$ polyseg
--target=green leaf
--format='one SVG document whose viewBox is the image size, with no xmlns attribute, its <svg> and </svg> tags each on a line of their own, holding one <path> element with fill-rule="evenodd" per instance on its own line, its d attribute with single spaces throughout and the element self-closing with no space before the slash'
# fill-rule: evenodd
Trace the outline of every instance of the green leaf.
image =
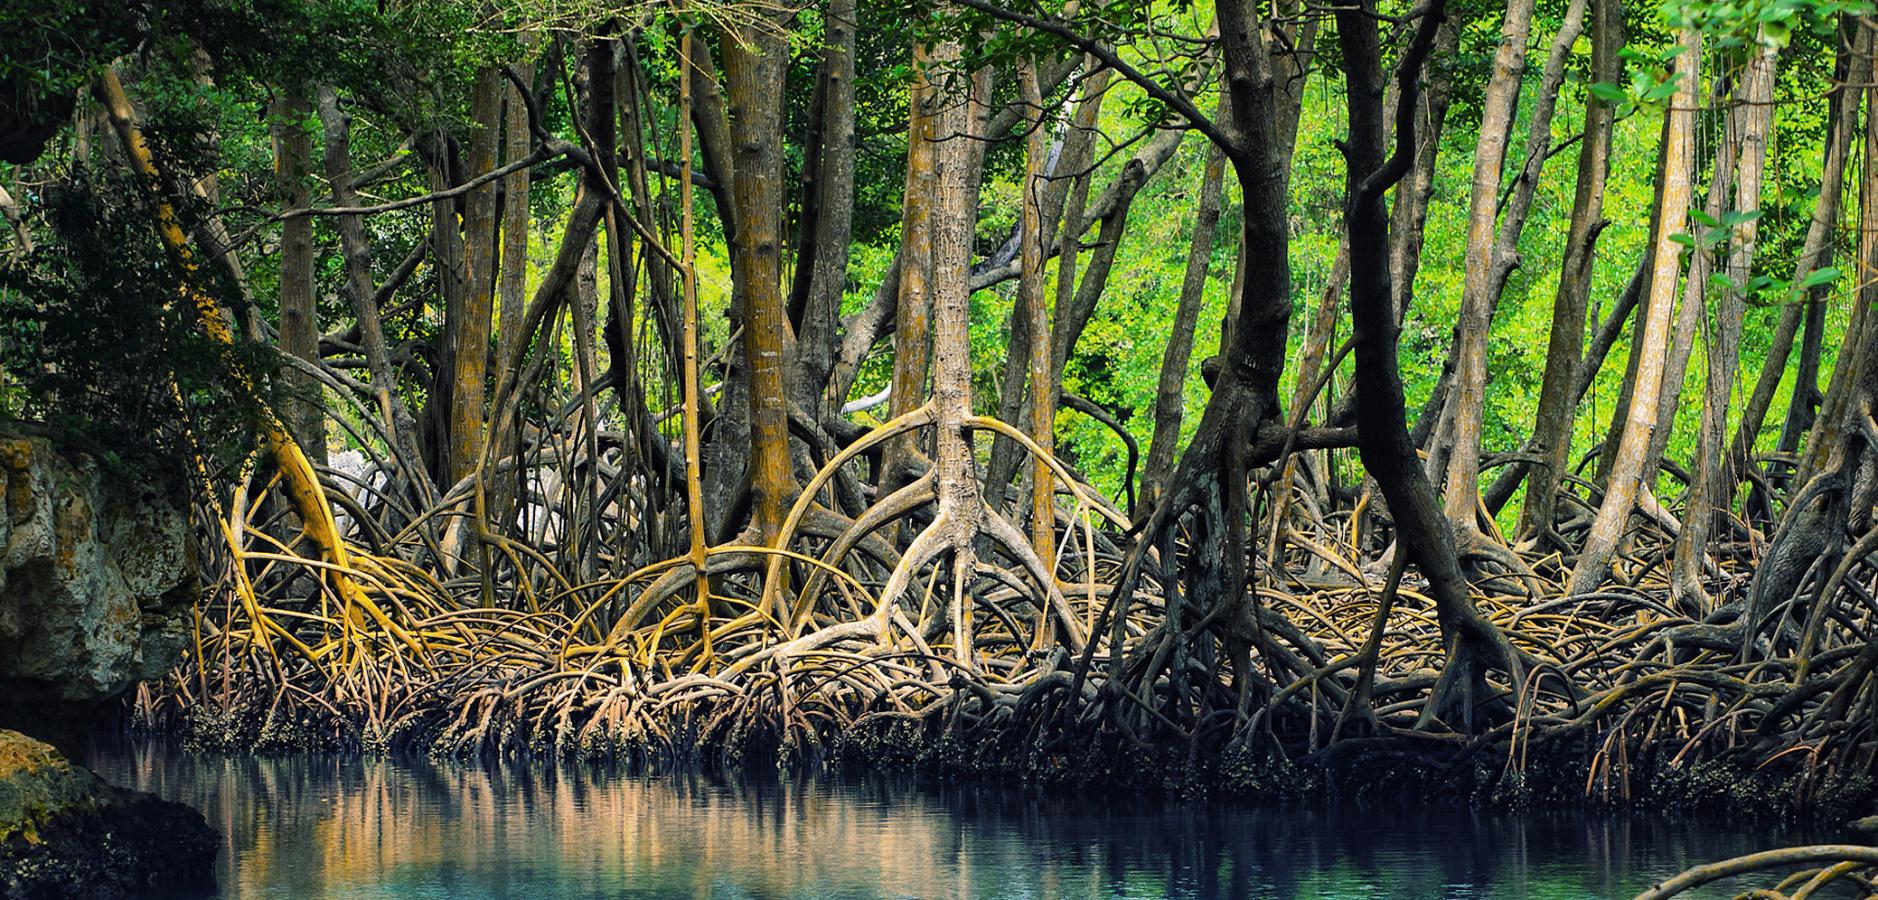
<svg viewBox="0 0 1878 900">
<path fill-rule="evenodd" d="M 1827 266 L 1817 269 L 1807 275 L 1795 289 L 1804 290 L 1834 281 L 1838 278 L 1840 273 L 1836 267 Z"/>
<path fill-rule="evenodd" d="M 1615 85 L 1604 82 L 1598 82 L 1588 86 L 1589 93 L 1597 99 L 1610 103 L 1620 103 L 1628 99 L 1628 93 Z"/>
</svg>

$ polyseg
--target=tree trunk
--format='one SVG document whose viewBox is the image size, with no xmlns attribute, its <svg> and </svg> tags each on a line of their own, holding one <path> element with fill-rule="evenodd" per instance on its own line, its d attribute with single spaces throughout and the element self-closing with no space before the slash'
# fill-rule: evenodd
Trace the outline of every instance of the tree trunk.
<svg viewBox="0 0 1878 900">
<path fill-rule="evenodd" d="M 1020 62 L 1020 84 L 1022 103 L 1034 112 L 1025 141 L 1025 175 L 1022 182 L 1019 305 L 1024 308 L 1029 337 L 1027 374 L 1033 397 L 1028 424 L 1029 435 L 1042 451 L 1034 458 L 1031 472 L 1032 496 L 1030 523 L 1032 547 L 1039 558 L 1048 562 L 1055 560 L 1054 476 L 1050 464 L 1054 451 L 1054 407 L 1037 401 L 1041 394 L 1033 389 L 1049 382 L 1052 358 L 1048 314 L 1044 300 L 1043 219 L 1042 204 L 1047 185 L 1044 168 L 1046 151 L 1042 117 L 1043 100 L 1034 61 Z"/>
<path fill-rule="evenodd" d="M 529 199 L 531 176 L 528 168 L 524 167 L 503 178 L 500 234 L 499 291 L 497 360 L 510 359 L 520 338 L 521 319 L 525 313 L 530 218 Z M 529 155 L 531 148 L 531 137 L 527 109 L 518 89 L 511 85 L 504 91 L 504 115 L 503 156 L 505 163 L 512 163 Z"/>
<path fill-rule="evenodd" d="M 1058 243 L 1055 307 L 1059 314 L 1073 305 L 1079 256 L 1091 181 L 1098 120 L 1109 70 L 1099 69 L 1085 79 L 1052 177 L 1048 182 L 1041 201 L 1042 249 L 1046 251 L 1053 237 Z M 1046 410 L 1031 402 L 1030 385 L 1034 383 L 1016 356 L 1020 349 L 1027 359 L 1033 343 L 1028 322 L 1012 322 L 1012 355 L 1000 398 L 999 415 L 1008 421 L 1049 415 L 1053 422 L 1055 394 Z M 985 483 L 993 508 L 1002 512 L 1005 490 L 1015 472 L 1019 453 L 1015 442 L 1000 434 L 993 442 Z M 1058 346 L 1047 328 L 1043 342 L 1053 366 Z M 1060 210 L 1061 227 L 1055 227 Z"/>
<path fill-rule="evenodd" d="M 1777 606 L 1795 598 L 1808 572 L 1823 555 L 1835 553 L 1849 531 L 1862 531 L 1870 518 L 1869 473 L 1878 449 L 1870 437 L 1874 404 L 1878 397 L 1878 318 L 1868 312 L 1878 298 L 1878 286 L 1868 277 L 1860 279 L 1853 308 L 1815 428 L 1810 433 L 1793 483 L 1798 486 L 1750 582 L 1746 607 L 1737 621 L 1745 627 L 1731 643 L 1749 649 Z M 1864 273 L 1878 258 L 1878 158 L 1867 152 L 1862 162 L 1857 256 Z M 1860 25 L 1861 39 L 1849 85 L 1863 84 L 1867 110 L 1863 138 L 1869 148 L 1878 137 L 1878 116 L 1871 115 L 1878 93 L 1872 82 L 1869 32 Z M 1794 615 L 1803 619 L 1808 605 L 1795 602 Z"/>
<path fill-rule="evenodd" d="M 1345 220 L 1351 248 L 1350 283 L 1360 456 L 1389 504 L 1403 548 L 1427 577 L 1448 659 L 1420 719 L 1425 727 L 1459 704 L 1465 731 L 1471 723 L 1472 700 L 1485 666 L 1497 663 L 1512 673 L 1516 692 L 1522 679 L 1520 662 L 1498 631 L 1474 607 L 1455 547 L 1451 523 L 1443 514 L 1438 496 L 1420 464 L 1407 427 L 1397 351 L 1398 324 L 1394 320 L 1394 289 L 1390 281 L 1385 193 L 1402 176 L 1413 147 L 1417 70 L 1432 46 L 1436 21 L 1424 20 L 1403 59 L 1395 155 L 1386 163 L 1381 54 L 1371 0 L 1336 12 L 1349 94 L 1348 182 Z M 1425 15 L 1437 20 L 1444 15 L 1445 0 L 1435 0 Z"/>
<path fill-rule="evenodd" d="M 840 308 L 846 285 L 854 201 L 855 37 L 856 0 L 832 0 L 828 10 L 819 85 L 820 113 L 816 128 L 819 143 L 813 149 L 813 215 L 798 266 L 797 282 L 803 294 L 797 348 L 797 368 L 789 380 L 796 404 L 819 420 L 826 387 L 835 364 Z"/>
<path fill-rule="evenodd" d="M 1708 537 L 1717 515 L 1727 512 L 1720 500 L 1731 494 L 1724 480 L 1732 475 L 1724 455 L 1725 428 L 1736 372 L 1745 303 L 1743 292 L 1751 275 L 1758 221 L 1749 220 L 1734 227 L 1725 273 L 1732 286 L 1722 292 L 1707 346 L 1706 380 L 1692 483 L 1687 491 L 1682 526 L 1675 541 L 1671 583 L 1673 597 L 1688 609 L 1705 611 L 1710 605 L 1701 581 Z M 1748 65 L 1741 82 L 1739 120 L 1730 115 L 1730 129 L 1738 128 L 1736 172 L 1736 209 L 1759 212 L 1766 145 L 1772 121 L 1772 96 L 1778 50 L 1762 45 Z"/>
<path fill-rule="evenodd" d="M 1191 352 L 1221 210 L 1225 157 L 1216 147 L 1210 148 L 1202 175 L 1192 237 L 1168 346 L 1164 352 L 1157 385 L 1153 433 L 1142 477 L 1142 503 L 1151 508 L 1160 495 L 1173 463 L 1185 406 L 1184 392 Z"/>
<path fill-rule="evenodd" d="M 398 392 L 398 372 L 392 365 L 380 319 L 371 270 L 371 249 L 360 215 L 336 216 L 345 276 L 342 288 L 356 322 L 379 415 L 391 436 L 393 456 L 403 471 L 404 481 L 416 491 L 420 499 L 431 496 L 430 483 L 423 470 L 415 420 Z M 325 173 L 337 207 L 357 206 L 358 194 L 351 184 L 354 174 L 350 153 L 350 117 L 341 109 L 336 93 L 330 88 L 321 88 L 317 97 L 323 126 Z"/>
<path fill-rule="evenodd" d="M 1455 18 L 1447 18 L 1439 25 L 1416 112 L 1414 158 L 1407 173 L 1400 182 L 1390 212 L 1390 267 L 1394 312 L 1398 325 L 1403 322 L 1422 257 L 1427 213 L 1436 188 L 1436 168 L 1452 90 L 1459 29 Z M 1345 391 L 1324 421 L 1327 426 L 1347 425 L 1355 420 L 1355 391 Z M 1432 426 L 1445 402 L 1447 372 L 1430 397 L 1436 414 L 1425 418 L 1426 426 Z M 1424 424 L 1418 420 L 1415 436 Z M 1427 442 L 1418 436 L 1418 446 Z"/>
<path fill-rule="evenodd" d="M 1508 0 L 1492 73 L 1482 101 L 1482 116 L 1475 151 L 1457 342 L 1455 386 L 1450 399 L 1454 411 L 1453 448 L 1448 460 L 1444 506 L 1447 517 L 1467 533 L 1475 533 L 1482 420 L 1485 405 L 1486 357 L 1494 300 L 1492 271 L 1494 267 L 1497 210 L 1508 137 L 1518 103 L 1534 0 Z"/>
<path fill-rule="evenodd" d="M 301 215 L 282 222 L 279 287 L 279 347 L 283 353 L 315 365 L 319 365 L 319 334 L 314 289 L 314 253 L 311 217 Z M 287 203 L 293 208 L 306 208 L 310 197 L 311 155 L 306 119 L 311 110 L 302 86 L 290 86 L 274 109 L 276 174 Z M 324 412 L 319 381 L 290 365 L 282 370 L 283 381 L 298 395 L 285 403 L 284 419 L 309 458 L 315 465 L 326 465 Z"/>
<path fill-rule="evenodd" d="M 929 98 L 937 101 L 937 112 L 925 118 L 931 132 L 923 141 L 931 158 L 933 188 L 927 233 L 930 239 L 933 409 L 935 425 L 934 458 L 937 474 L 938 517 L 933 527 L 947 537 L 952 552 L 951 587 L 954 652 L 967 670 L 973 669 L 972 582 L 976 565 L 973 546 L 983 512 L 966 421 L 972 414 L 968 281 L 972 230 L 971 152 L 976 132 L 974 111 L 984 108 L 967 97 L 943 97 L 935 84 Z M 957 70 L 958 47 L 943 44 L 932 57 L 937 71 L 949 74 L 954 89 L 974 92 L 980 80 Z"/>
<path fill-rule="evenodd" d="M 1578 160 L 1577 181 L 1548 342 L 1547 354 L 1530 449 L 1544 460 L 1531 474 L 1521 518 L 1520 533 L 1548 537 L 1554 535 L 1557 491 L 1569 461 L 1577 400 L 1571 393 L 1581 364 L 1586 318 L 1595 258 L 1593 251 L 1602 222 L 1602 205 L 1612 143 L 1613 105 L 1587 92 L 1584 131 Z M 1591 77 L 1594 82 L 1618 84 L 1622 77 L 1622 61 L 1617 52 L 1623 44 L 1622 0 L 1593 0 Z"/>
<path fill-rule="evenodd" d="M 470 191 L 466 199 L 464 219 L 465 283 L 462 288 L 461 314 L 455 333 L 456 352 L 451 380 L 449 481 L 453 484 L 478 470 L 485 436 L 486 383 L 496 266 L 496 185 L 492 182 Z M 493 67 L 477 72 L 471 103 L 471 115 L 474 129 L 469 146 L 467 177 L 474 178 L 494 169 L 501 137 L 503 80 Z"/>
<path fill-rule="evenodd" d="M 795 493 L 788 443 L 787 347 L 791 340 L 781 286 L 782 112 L 784 78 L 789 48 L 774 22 L 743 23 L 727 32 L 723 47 L 732 140 L 735 236 L 731 245 L 733 268 L 742 315 L 744 362 L 749 372 L 751 500 L 755 540 L 768 544 L 778 533 Z"/>
<path fill-rule="evenodd" d="M 930 354 L 931 302 L 929 291 L 932 264 L 930 228 L 936 185 L 933 111 L 940 106 L 927 70 L 930 61 L 923 47 L 914 48 L 915 75 L 909 93 L 908 159 L 902 206 L 902 228 L 897 306 L 893 339 L 894 351 L 888 418 L 896 419 L 918 408 L 924 401 Z M 888 442 L 877 481 L 882 497 L 907 481 L 905 468 L 918 453 L 917 438 L 911 433 Z"/>
<path fill-rule="evenodd" d="M 1833 292 L 1829 283 L 1815 287 L 1804 305 L 1802 342 L 1795 377 L 1795 385 L 1776 445 L 1777 452 L 1789 454 L 1797 450 L 1803 437 L 1814 426 L 1818 406 L 1822 398 L 1818 386 L 1820 356 L 1824 340 L 1827 295 Z M 1829 244 L 1818 259 L 1830 260 L 1832 249 Z M 1787 342 L 1790 347 L 1792 335 L 1789 328 Z M 1782 325 L 1787 318 L 1783 309 Z"/>
<path fill-rule="evenodd" d="M 529 203 L 531 175 L 525 166 L 502 179 L 500 217 L 496 325 L 496 359 L 499 364 L 518 357 L 518 346 L 523 339 L 521 327 L 526 311 L 530 216 Z M 503 161 L 510 164 L 527 157 L 531 151 L 532 138 L 526 105 L 518 89 L 511 85 L 504 90 Z M 495 477 L 500 481 L 490 500 L 489 520 L 498 525 L 510 524 L 525 477 L 519 470 Z M 515 455 L 517 443 L 512 439 L 494 447 L 492 457 L 497 462 Z M 506 374 L 497 370 L 493 377 L 499 382 Z M 521 372 L 506 373 L 509 378 L 519 378 Z"/>
<path fill-rule="evenodd" d="M 1427 212 L 1436 187 L 1436 166 L 1451 96 L 1459 37 L 1459 22 L 1450 16 L 1440 24 L 1428 65 L 1427 82 L 1420 94 L 1415 125 L 1416 141 L 1413 162 L 1395 195 L 1396 199 L 1390 212 L 1390 271 L 1396 319 L 1400 324 L 1407 311 L 1407 297 L 1411 294 L 1422 257 Z M 1330 422 L 1346 420 L 1346 416 L 1332 416 Z"/>
<path fill-rule="evenodd" d="M 1680 79 L 1669 111 L 1665 136 L 1667 160 L 1660 220 L 1654 237 L 1655 256 L 1643 326 L 1633 344 L 1632 355 L 1637 362 L 1632 401 L 1603 500 L 1570 579 L 1567 595 L 1576 596 L 1594 591 L 1607 577 L 1611 560 L 1637 498 L 1656 424 L 1657 405 L 1647 400 L 1658 396 L 1663 376 L 1671 313 L 1680 272 L 1680 251 L 1672 237 L 1687 229 L 1693 149 L 1692 143 L 1701 35 L 1685 28 L 1681 38 L 1685 50 L 1676 58 L 1675 69 Z"/>
<path fill-rule="evenodd" d="M 1819 286 L 1804 311 L 1794 304 L 1784 307 L 1752 393 L 1744 407 L 1729 453 L 1728 500 L 1718 504 L 1731 507 L 1735 488 L 1749 468 L 1754 445 L 1790 360 L 1793 340 L 1805 319 L 1806 330 L 1792 399 L 1777 447 L 1789 453 L 1798 448 L 1801 436 L 1812 426 L 1813 412 L 1821 400 L 1817 382 L 1819 353 L 1823 340 L 1823 294 L 1831 289 L 1831 284 Z M 1830 265 L 1852 136 L 1858 126 L 1859 94 L 1845 90 L 1832 93 L 1818 196 L 1792 280 L 1801 284 L 1809 274 Z M 1855 36 L 1841 35 L 1835 78 L 1842 85 L 1856 68 L 1864 69 L 1864 54 L 1869 53 L 1869 30 L 1855 26 Z"/>
<path fill-rule="evenodd" d="M 1682 407 L 1682 395 L 1697 334 L 1703 330 L 1710 279 L 1715 270 L 1716 247 L 1699 246 L 1690 253 L 1690 263 L 1671 333 L 1670 345 L 1657 400 L 1656 426 L 1646 454 L 1642 478 L 1645 489 L 1655 487 L 1658 471 L 1672 434 L 1677 414 Z M 1711 180 L 1703 211 L 1708 219 L 1718 221 L 1731 207 L 1734 171 L 1739 148 L 1737 130 L 1730 126 L 1724 133 L 1712 163 Z M 1697 225 L 1693 231 L 1706 232 L 1709 228 Z"/>
<path fill-rule="evenodd" d="M 1486 316 L 1489 327 L 1511 273 L 1519 264 L 1518 244 L 1532 206 L 1544 165 L 1551 155 L 1551 124 L 1573 46 L 1584 28 L 1585 0 L 1576 0 L 1568 4 L 1547 56 L 1530 121 L 1524 159 L 1511 187 L 1503 196 L 1503 212 L 1487 268 L 1487 291 L 1490 299 Z M 1452 433 L 1458 436 L 1466 425 L 1464 409 L 1450 406 L 1444 413 Z M 1497 511 L 1500 504 L 1487 500 L 1489 515 Z M 1484 415 L 1484 409 L 1475 409 L 1475 418 Z M 1476 484 L 1479 464 L 1475 462 Z M 1449 497 L 1454 497 L 1451 481 Z M 1450 471 L 1451 462 L 1442 469 Z"/>
</svg>

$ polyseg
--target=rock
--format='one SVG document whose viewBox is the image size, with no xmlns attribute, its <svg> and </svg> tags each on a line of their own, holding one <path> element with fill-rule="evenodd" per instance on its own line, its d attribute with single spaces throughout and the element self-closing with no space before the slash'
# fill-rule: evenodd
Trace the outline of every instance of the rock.
<svg viewBox="0 0 1878 900">
<path fill-rule="evenodd" d="M 1852 831 L 1867 835 L 1878 835 L 1878 815 L 1873 815 L 1851 821 L 1847 827 Z"/>
<path fill-rule="evenodd" d="M 184 805 L 108 785 L 91 772 L 68 762 L 51 746 L 13 731 L 0 730 L 0 898 L 115 897 L 205 889 L 213 885 L 213 864 L 218 848 L 218 838 L 200 813 Z"/>
<path fill-rule="evenodd" d="M 15 728 L 72 750 L 105 704 L 119 697 L 139 681 L 160 676 L 179 661 L 186 642 L 189 611 L 198 590 L 186 508 L 171 479 L 111 466 L 22 426 L 0 426 L 0 676 L 0 727 Z"/>
<path fill-rule="evenodd" d="M 71 765 L 53 747 L 13 731 L 0 731 L 0 842 L 19 837 L 30 843 L 39 842 L 38 832 L 59 812 L 76 810 L 91 811 L 99 786 L 98 778 L 87 770 Z"/>
</svg>

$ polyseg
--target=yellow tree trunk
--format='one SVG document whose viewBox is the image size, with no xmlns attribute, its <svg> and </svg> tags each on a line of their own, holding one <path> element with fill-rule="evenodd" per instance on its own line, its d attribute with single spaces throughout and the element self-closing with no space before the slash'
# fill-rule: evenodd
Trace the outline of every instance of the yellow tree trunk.
<svg viewBox="0 0 1878 900">
<path fill-rule="evenodd" d="M 274 460 L 289 499 L 301 519 L 303 531 L 329 565 L 324 576 L 344 604 L 348 622 L 364 624 L 357 616 L 365 616 L 417 651 L 418 643 L 387 616 L 351 576 L 352 559 L 310 461 L 287 428 L 258 392 L 250 377 L 237 368 L 233 373 L 241 388 L 259 404 L 265 447 Z M 158 235 L 176 257 L 183 274 L 184 291 L 205 334 L 218 343 L 233 347 L 234 337 L 214 298 L 197 286 L 199 265 L 177 218 L 173 205 L 163 196 L 160 177 L 148 147 L 135 120 L 133 110 L 114 71 L 107 69 L 97 82 L 97 93 L 123 146 L 127 160 L 154 192 Z"/>
</svg>

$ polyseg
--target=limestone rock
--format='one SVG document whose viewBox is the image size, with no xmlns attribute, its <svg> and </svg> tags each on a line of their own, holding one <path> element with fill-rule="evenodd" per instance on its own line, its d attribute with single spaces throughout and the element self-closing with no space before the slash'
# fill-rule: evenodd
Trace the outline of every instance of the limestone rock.
<svg viewBox="0 0 1878 900">
<path fill-rule="evenodd" d="M 98 709 L 142 680 L 157 677 L 179 661 L 187 638 L 186 623 L 197 589 L 194 557 L 184 502 L 159 478 L 143 478 L 19 426 L 0 426 L 0 681 L 0 724 L 62 743 L 91 726 Z"/>
<path fill-rule="evenodd" d="M 113 788 L 89 771 L 64 760 L 51 746 L 13 731 L 0 730 L 0 897 L 119 897 L 206 887 L 211 884 L 218 840 L 200 813 L 188 807 L 141 793 Z"/>
</svg>

